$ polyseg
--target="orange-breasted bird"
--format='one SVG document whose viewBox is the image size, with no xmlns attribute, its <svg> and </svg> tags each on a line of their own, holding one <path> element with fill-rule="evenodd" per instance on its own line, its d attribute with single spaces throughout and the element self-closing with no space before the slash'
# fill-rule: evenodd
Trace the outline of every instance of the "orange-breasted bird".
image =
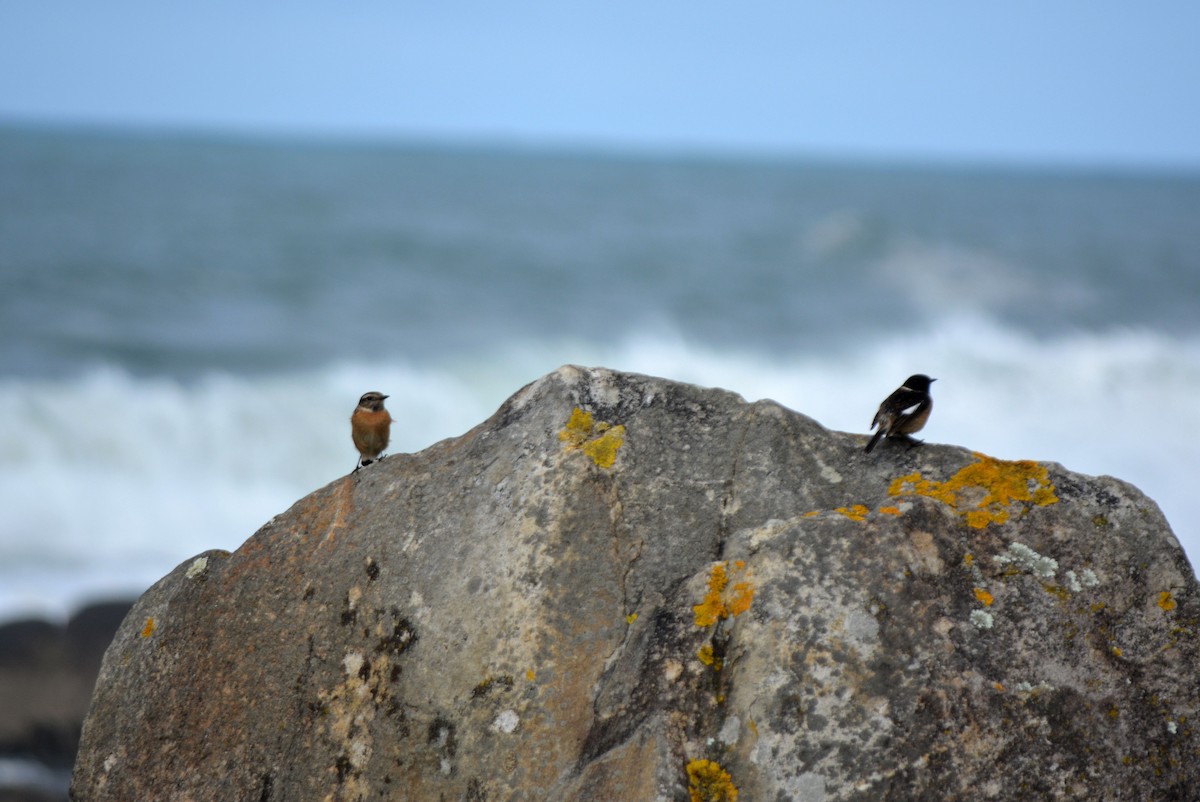
<svg viewBox="0 0 1200 802">
<path fill-rule="evenodd" d="M 377 460 L 388 445 L 392 420 L 383 403 L 389 396 L 373 391 L 362 395 L 350 419 L 352 431 L 352 440 L 360 455 L 355 471 Z"/>
<path fill-rule="evenodd" d="M 929 417 L 933 403 L 929 392 L 931 383 L 936 380 L 922 374 L 916 374 L 906 379 L 903 385 L 887 397 L 881 404 L 871 424 L 871 428 L 878 428 L 865 448 L 866 453 L 870 453 L 882 437 L 906 439 L 913 446 L 921 442 L 909 436 L 922 429 Z"/>
</svg>

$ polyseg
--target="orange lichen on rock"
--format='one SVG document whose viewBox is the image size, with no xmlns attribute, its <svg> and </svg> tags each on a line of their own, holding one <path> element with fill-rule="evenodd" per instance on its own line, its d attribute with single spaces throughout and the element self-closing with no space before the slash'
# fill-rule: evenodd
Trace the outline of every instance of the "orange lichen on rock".
<svg viewBox="0 0 1200 802">
<path fill-rule="evenodd" d="M 615 461 L 616 455 L 624 440 L 625 429 L 623 425 L 614 426 L 605 422 L 595 422 L 591 414 L 579 408 L 575 408 L 566 425 L 558 434 L 558 439 L 564 443 L 565 448 L 582 450 L 599 468 L 611 468 Z"/>
<path fill-rule="evenodd" d="M 1032 460 L 1003 461 L 975 451 L 977 461 L 960 469 L 955 475 L 945 482 L 924 479 L 916 472 L 895 478 L 887 490 L 890 496 L 919 495 L 929 497 L 948 505 L 961 515 L 969 526 L 980 529 L 1007 521 L 1010 514 L 1009 508 L 1015 502 L 1029 503 L 1038 506 L 1056 503 L 1058 499 L 1045 467 Z"/>
<path fill-rule="evenodd" d="M 978 587 L 973 589 L 973 594 L 978 601 L 986 607 L 991 605 L 994 600 L 992 595 L 986 590 Z"/>
<path fill-rule="evenodd" d="M 142 638 L 147 638 L 151 636 L 156 629 L 156 625 L 153 618 L 147 618 L 144 626 L 140 634 Z"/>
<path fill-rule="evenodd" d="M 713 625 L 719 620 L 740 615 L 750 608 L 754 592 L 753 585 L 745 579 L 729 585 L 729 562 L 722 561 L 714 564 L 709 575 L 707 592 L 701 603 L 693 607 L 696 626 L 704 627 Z M 745 563 L 739 560 L 732 563 L 732 572 L 740 574 L 745 572 Z"/>
<path fill-rule="evenodd" d="M 849 507 L 839 507 L 834 510 L 853 521 L 860 522 L 864 520 L 869 512 L 868 508 L 861 504 L 856 504 Z"/>
<path fill-rule="evenodd" d="M 722 769 L 716 762 L 702 759 L 698 759 L 688 763 L 686 768 L 688 777 L 690 802 L 736 802 L 738 791 L 732 783 L 730 774 Z"/>
<path fill-rule="evenodd" d="M 1170 611 L 1176 608 L 1176 603 L 1169 591 L 1163 591 L 1158 594 L 1157 601 L 1157 605 L 1164 611 Z"/>
</svg>

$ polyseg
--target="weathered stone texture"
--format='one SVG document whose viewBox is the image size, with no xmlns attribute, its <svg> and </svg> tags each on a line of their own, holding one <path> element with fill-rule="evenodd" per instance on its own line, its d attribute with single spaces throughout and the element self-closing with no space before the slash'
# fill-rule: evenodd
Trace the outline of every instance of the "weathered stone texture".
<svg viewBox="0 0 1200 802">
<path fill-rule="evenodd" d="M 886 445 L 866 456 L 863 436 L 835 433 L 772 402 L 747 403 L 730 393 L 604 370 L 564 367 L 518 392 L 492 418 L 464 435 L 411 455 L 397 455 L 317 491 L 266 525 L 235 553 L 211 552 L 180 566 L 139 600 L 106 655 L 73 779 L 75 800 L 681 800 L 696 799 L 789 800 L 1200 799 L 1199 593 L 1191 569 L 1158 508 L 1129 484 L 1069 473 L 1058 465 L 998 461 L 955 447 Z"/>
</svg>

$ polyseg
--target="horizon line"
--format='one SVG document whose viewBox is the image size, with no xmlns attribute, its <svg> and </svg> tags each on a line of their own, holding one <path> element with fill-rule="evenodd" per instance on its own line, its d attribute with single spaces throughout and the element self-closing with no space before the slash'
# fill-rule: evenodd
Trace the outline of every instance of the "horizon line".
<svg viewBox="0 0 1200 802">
<path fill-rule="evenodd" d="M 792 146 L 616 137 L 495 132 L 336 126 L 314 127 L 241 123 L 25 116 L 0 112 L 0 131 L 19 131 L 31 134 L 87 134 L 119 137 L 278 145 L 357 146 L 535 153 L 591 158 L 750 163 L 780 163 L 894 169 L 926 169 L 1068 173 L 1080 175 L 1113 174 L 1200 179 L 1200 161 L 1081 155 L 961 152 L 905 149 L 886 150 L 799 144 Z"/>
</svg>

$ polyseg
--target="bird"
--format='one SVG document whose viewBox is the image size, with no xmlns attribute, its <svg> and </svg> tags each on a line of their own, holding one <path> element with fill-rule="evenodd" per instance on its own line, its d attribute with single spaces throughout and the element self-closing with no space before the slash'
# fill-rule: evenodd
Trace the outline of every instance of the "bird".
<svg viewBox="0 0 1200 802">
<path fill-rule="evenodd" d="M 360 456 L 355 468 L 355 472 L 377 460 L 388 445 L 392 420 L 383 403 L 389 396 L 372 391 L 363 394 L 350 418 L 352 440 Z"/>
<path fill-rule="evenodd" d="M 881 404 L 871 424 L 872 429 L 878 427 L 865 448 L 865 453 L 870 453 L 882 437 L 895 438 L 900 437 L 909 441 L 911 445 L 917 445 L 921 442 L 909 436 L 922 429 L 929 417 L 933 404 L 929 391 L 931 383 L 936 380 L 922 374 L 915 374 L 906 379 L 903 384 L 886 398 Z"/>
</svg>

